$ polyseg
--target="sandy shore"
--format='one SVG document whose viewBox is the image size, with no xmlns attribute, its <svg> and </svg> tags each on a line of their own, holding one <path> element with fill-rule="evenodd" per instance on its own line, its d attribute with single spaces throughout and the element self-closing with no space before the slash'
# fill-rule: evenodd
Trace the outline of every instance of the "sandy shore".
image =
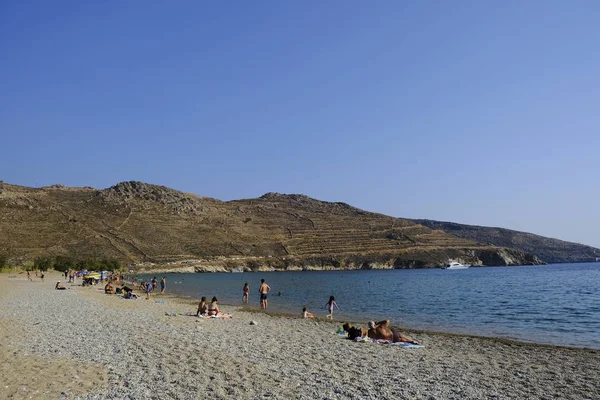
<svg viewBox="0 0 600 400">
<path fill-rule="evenodd" d="M 233 307 L 223 307 L 235 315 L 232 319 L 200 319 L 184 316 L 169 317 L 164 313 L 195 311 L 193 306 L 169 296 L 154 296 L 152 300 L 126 300 L 104 294 L 95 287 L 70 286 L 66 291 L 52 290 L 59 274 L 48 274 L 45 282 L 27 280 L 25 274 L 0 274 L 0 399 L 259 399 L 557 399 L 600 399 L 600 351 L 535 345 L 476 337 L 423 333 L 412 334 L 426 346 L 413 349 L 367 343 L 354 343 L 334 334 L 338 324 L 239 311 Z"/>
</svg>

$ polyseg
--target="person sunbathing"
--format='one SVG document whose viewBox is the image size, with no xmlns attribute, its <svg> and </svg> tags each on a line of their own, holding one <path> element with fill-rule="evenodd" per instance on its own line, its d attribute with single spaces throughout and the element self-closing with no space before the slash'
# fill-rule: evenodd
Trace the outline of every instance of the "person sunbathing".
<svg viewBox="0 0 600 400">
<path fill-rule="evenodd" d="M 210 304 L 206 307 L 206 299 L 207 298 L 203 297 L 199 307 L 199 311 L 195 316 L 201 316 L 207 318 L 232 318 L 232 315 L 224 313 L 219 309 L 217 297 L 213 297 Z M 201 313 L 202 305 L 204 302 L 205 313 Z"/>
<path fill-rule="evenodd" d="M 213 297 L 210 304 L 207 309 L 207 315 L 210 316 L 218 316 L 218 315 L 220 312 L 218 305 L 216 296 L 214 297 Z"/>
<path fill-rule="evenodd" d="M 115 294 L 115 290 L 113 286 L 108 282 L 104 289 L 106 295 L 107 294 Z"/>
<path fill-rule="evenodd" d="M 398 342 L 403 342 L 415 344 L 419 344 L 419 342 L 408 337 L 396 330 L 392 330 L 390 327 L 390 320 L 377 321 L 379 322 L 369 321 L 369 329 L 367 333 L 367 336 L 374 339 L 381 339 L 391 341 L 395 343 Z"/>
<path fill-rule="evenodd" d="M 206 298 L 204 295 L 201 299 L 200 303 L 199 303 L 196 315 L 197 317 L 206 315 L 207 309 Z"/>
<path fill-rule="evenodd" d="M 368 330 L 360 327 L 355 327 L 348 323 L 345 323 L 343 326 L 344 331 L 348 332 L 348 337 L 353 340 L 354 339 L 358 337 L 367 337 L 368 335 Z"/>
<path fill-rule="evenodd" d="M 55 290 L 66 290 L 66 287 L 60 285 L 60 281 L 58 281 L 55 287 Z"/>
</svg>

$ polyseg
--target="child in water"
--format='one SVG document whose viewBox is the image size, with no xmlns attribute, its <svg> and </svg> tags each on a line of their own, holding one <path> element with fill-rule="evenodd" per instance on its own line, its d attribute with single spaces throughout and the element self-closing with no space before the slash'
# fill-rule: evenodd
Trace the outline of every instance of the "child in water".
<svg viewBox="0 0 600 400">
<path fill-rule="evenodd" d="M 333 311 L 334 305 L 339 311 L 339 308 L 335 300 L 334 296 L 330 296 L 330 298 L 326 306 L 329 312 L 329 314 L 325 317 L 328 318 L 333 319 Z"/>
</svg>

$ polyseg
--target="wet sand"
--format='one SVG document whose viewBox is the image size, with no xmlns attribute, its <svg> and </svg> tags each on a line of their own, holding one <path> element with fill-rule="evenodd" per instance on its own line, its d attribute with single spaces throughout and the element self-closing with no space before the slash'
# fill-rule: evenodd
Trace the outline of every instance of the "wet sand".
<svg viewBox="0 0 600 400">
<path fill-rule="evenodd" d="M 420 332 L 406 332 L 424 344 L 424 348 L 412 349 L 368 343 L 354 343 L 333 333 L 340 324 L 246 311 L 230 306 L 222 307 L 233 314 L 233 319 L 201 319 L 185 316 L 166 316 L 165 313 L 195 311 L 195 306 L 177 297 L 154 295 L 151 300 L 127 300 L 105 294 L 96 287 L 67 286 L 68 291 L 53 290 L 59 275 L 55 273 L 47 274 L 46 281 L 27 282 L 26 274 L 0 274 L 0 399 L 205 399 L 259 399 L 370 399 L 600 399 L 600 351 L 537 345 L 478 337 Z"/>
</svg>

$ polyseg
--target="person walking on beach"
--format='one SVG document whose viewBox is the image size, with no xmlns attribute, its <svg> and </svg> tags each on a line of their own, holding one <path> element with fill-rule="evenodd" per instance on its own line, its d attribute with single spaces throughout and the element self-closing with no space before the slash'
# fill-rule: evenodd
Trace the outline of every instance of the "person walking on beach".
<svg viewBox="0 0 600 400">
<path fill-rule="evenodd" d="M 161 289 L 160 293 L 163 294 L 165 293 L 166 287 L 166 277 L 164 277 L 161 279 L 160 286 L 161 284 Z"/>
<path fill-rule="evenodd" d="M 242 301 L 244 304 L 248 304 L 248 297 L 250 292 L 249 288 L 248 283 L 245 283 L 245 284 L 243 288 L 243 296 Z"/>
<path fill-rule="evenodd" d="M 265 283 L 265 279 L 261 279 L 261 284 L 259 289 L 260 297 L 260 302 L 261 308 L 266 310 L 268 306 L 267 296 L 271 289 L 269 285 Z"/>
<path fill-rule="evenodd" d="M 32 279 L 29 271 L 27 271 L 27 276 L 28 280 L 32 281 Z"/>
<path fill-rule="evenodd" d="M 152 291 L 153 287 L 152 283 L 147 281 L 145 290 L 146 294 L 146 300 L 149 300 L 150 298 L 150 292 Z"/>
<path fill-rule="evenodd" d="M 326 305 L 327 308 L 329 313 L 326 317 L 327 318 L 333 319 L 333 309 L 334 307 L 338 309 L 339 311 L 339 307 L 338 307 L 336 302 L 334 296 L 330 296 L 330 298 Z"/>
</svg>

